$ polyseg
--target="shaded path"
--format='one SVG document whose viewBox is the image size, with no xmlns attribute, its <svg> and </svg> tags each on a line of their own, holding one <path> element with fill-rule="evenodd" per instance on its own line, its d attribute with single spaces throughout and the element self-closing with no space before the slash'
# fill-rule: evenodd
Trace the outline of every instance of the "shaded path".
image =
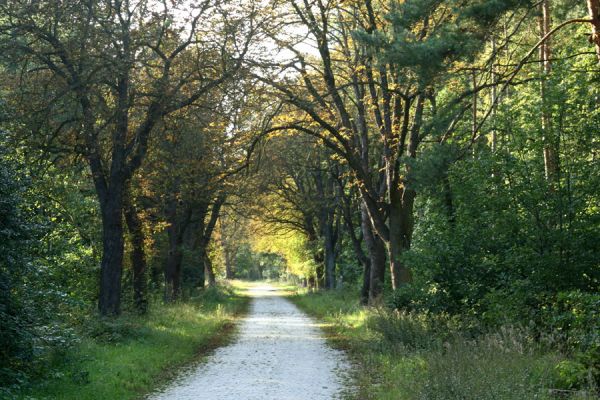
<svg viewBox="0 0 600 400">
<path fill-rule="evenodd" d="M 234 343 L 216 350 L 206 361 L 178 379 L 160 393 L 149 398 L 153 400 L 184 400 L 188 399 L 217 400 L 228 399 L 235 400 L 305 400 L 336 399 L 344 385 L 342 378 L 350 368 L 343 353 L 327 346 L 320 331 L 309 318 L 294 305 L 282 297 L 274 287 L 265 285 L 250 289 L 250 294 L 254 297 L 249 314 L 240 325 L 238 337 Z"/>
</svg>

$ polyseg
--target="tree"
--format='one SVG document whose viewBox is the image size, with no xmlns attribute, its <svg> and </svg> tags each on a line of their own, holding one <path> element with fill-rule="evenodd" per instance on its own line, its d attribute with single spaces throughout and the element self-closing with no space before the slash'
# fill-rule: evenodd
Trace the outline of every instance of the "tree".
<svg viewBox="0 0 600 400">
<path fill-rule="evenodd" d="M 174 14 L 183 6 L 178 2 L 155 9 L 146 1 L 107 1 L 101 2 L 75 1 L 68 4 L 50 0 L 41 2 L 12 1 L 1 5 L 0 42 L 13 56 L 13 63 L 20 63 L 27 73 L 21 75 L 23 87 L 42 85 L 42 91 L 36 95 L 46 111 L 55 136 L 62 134 L 69 137 L 69 149 L 84 156 L 91 171 L 101 210 L 103 229 L 103 247 L 100 285 L 99 310 L 102 315 L 114 315 L 120 312 L 121 281 L 123 254 L 123 223 L 124 197 L 129 180 L 145 158 L 151 134 L 164 117 L 189 106 L 234 75 L 241 66 L 254 30 L 252 17 L 243 23 L 245 16 L 234 19 L 219 14 L 218 2 L 206 1 L 188 10 L 188 16 L 180 21 Z M 203 38 L 199 31 L 199 25 L 214 23 L 223 29 Z M 245 35 L 240 39 L 238 35 L 242 30 Z"/>
<path fill-rule="evenodd" d="M 444 142 L 453 134 L 462 115 L 473 106 L 473 95 L 488 85 L 484 84 L 457 93 L 447 102 L 445 93 L 438 93 L 438 89 L 446 80 L 451 66 L 470 61 L 475 54 L 484 48 L 484 36 L 503 13 L 519 4 L 507 3 L 496 7 L 494 2 L 478 3 L 459 8 L 436 2 L 418 5 L 413 2 L 395 3 L 389 8 L 377 2 L 356 3 L 320 2 L 313 4 L 290 1 L 288 5 L 300 25 L 308 31 L 311 43 L 316 46 L 317 54 L 305 54 L 294 46 L 294 39 L 273 35 L 281 46 L 293 54 L 292 60 L 283 67 L 286 71 L 295 71 L 297 78 L 276 79 L 287 74 L 276 73 L 262 80 L 271 85 L 285 102 L 298 111 L 298 117 L 270 129 L 276 130 L 297 130 L 314 136 L 344 160 L 357 182 L 364 208 L 364 235 L 371 258 L 371 301 L 377 301 L 383 287 L 385 260 L 379 253 L 383 242 L 389 258 L 393 289 L 410 281 L 410 272 L 402 263 L 402 253 L 411 247 L 413 226 L 413 210 L 416 193 L 411 182 L 411 161 L 417 158 L 420 144 L 426 139 Z M 470 133 L 474 140 L 481 127 L 481 122 Z M 471 75 L 458 73 L 456 77 L 461 80 Z"/>
</svg>

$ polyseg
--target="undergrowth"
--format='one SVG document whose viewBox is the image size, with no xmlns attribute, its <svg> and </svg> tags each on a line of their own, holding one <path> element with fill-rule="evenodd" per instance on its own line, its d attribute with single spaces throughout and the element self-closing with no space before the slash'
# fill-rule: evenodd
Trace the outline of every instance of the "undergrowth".
<svg viewBox="0 0 600 400">
<path fill-rule="evenodd" d="M 553 344 L 551 333 L 542 338 L 526 327 L 504 326 L 493 330 L 465 325 L 464 321 L 445 315 L 400 312 L 387 309 L 369 309 L 358 305 L 356 294 L 348 291 L 302 292 L 290 297 L 300 308 L 323 321 L 330 340 L 339 347 L 347 349 L 357 366 L 354 378 L 356 389 L 353 397 L 358 399 L 421 400 L 472 400 L 490 399 L 513 400 L 536 399 L 598 399 L 598 389 L 591 373 Z M 578 380 L 575 386 L 572 379 Z"/>
<path fill-rule="evenodd" d="M 164 383 L 174 376 L 179 367 L 201 357 L 210 349 L 224 343 L 230 335 L 234 321 L 246 308 L 249 300 L 228 286 L 203 290 L 189 301 L 166 305 L 158 303 L 152 305 L 148 314 L 144 316 L 126 313 L 117 318 L 109 319 L 87 316 L 76 329 L 77 339 L 71 346 L 56 348 L 39 360 L 36 372 L 29 381 L 19 387 L 2 389 L 0 398 L 11 399 L 62 399 L 66 400 L 119 399 L 135 399 Z"/>
</svg>

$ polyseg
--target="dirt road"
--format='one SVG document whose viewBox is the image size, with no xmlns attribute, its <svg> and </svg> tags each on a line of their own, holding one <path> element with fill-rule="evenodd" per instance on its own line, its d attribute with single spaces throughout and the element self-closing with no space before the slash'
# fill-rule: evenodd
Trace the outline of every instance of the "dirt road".
<svg viewBox="0 0 600 400">
<path fill-rule="evenodd" d="M 234 400 L 308 400 L 337 399 L 344 386 L 344 377 L 349 369 L 348 361 L 342 352 L 329 347 L 313 321 L 280 294 L 276 288 L 266 285 L 252 288 L 249 292 L 253 298 L 250 312 L 240 325 L 239 334 L 234 343 L 216 350 L 207 361 L 187 372 L 161 392 L 150 397 L 151 400 L 183 400 L 187 399 L 218 400 L 229 399 Z"/>
</svg>

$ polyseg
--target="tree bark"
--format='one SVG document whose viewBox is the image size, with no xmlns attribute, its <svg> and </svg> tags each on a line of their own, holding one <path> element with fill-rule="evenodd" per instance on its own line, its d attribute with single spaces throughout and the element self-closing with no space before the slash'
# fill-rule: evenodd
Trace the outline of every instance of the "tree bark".
<svg viewBox="0 0 600 400">
<path fill-rule="evenodd" d="M 117 315 L 121 314 L 120 313 L 122 266 L 124 251 L 123 222 L 122 218 L 123 204 L 123 191 L 117 189 L 108 192 L 105 198 L 101 200 L 101 212 L 103 231 L 102 237 L 103 243 L 103 251 L 101 263 L 101 271 L 99 301 L 99 311 L 102 316 Z"/>
<path fill-rule="evenodd" d="M 184 233 L 191 218 L 191 210 L 189 207 L 184 209 L 180 216 L 179 204 L 176 197 L 172 196 L 167 206 L 167 220 L 169 224 L 167 230 L 169 245 L 169 249 L 167 259 L 165 266 L 165 292 L 164 297 L 166 302 L 176 301 L 181 295 L 181 277 L 183 254 Z"/>
<path fill-rule="evenodd" d="M 224 248 L 224 253 L 225 269 L 226 279 L 230 280 L 235 278 L 234 277 L 233 258 L 234 252 L 227 248 Z"/>
<path fill-rule="evenodd" d="M 404 188 L 390 188 L 389 223 L 389 239 L 387 243 L 388 251 L 388 255 L 390 262 L 390 269 L 392 281 L 392 287 L 394 290 L 398 288 L 402 285 L 410 282 L 412 278 L 409 269 L 402 263 L 401 256 L 405 251 L 410 249 L 413 227 L 413 208 L 415 193 L 412 189 Z"/>
<path fill-rule="evenodd" d="M 145 240 L 142 223 L 137 210 L 132 200 L 129 196 L 125 196 L 125 218 L 130 236 L 130 240 L 132 248 L 130 256 L 133 274 L 133 295 L 135 308 L 141 314 L 146 314 L 148 304 L 146 296 L 147 287 L 146 282 L 146 272 L 147 266 L 146 257 L 144 249 L 144 240 Z"/>
<path fill-rule="evenodd" d="M 177 227 L 175 223 L 168 228 L 169 248 L 165 269 L 165 292 L 164 297 L 166 302 L 171 302 L 176 300 L 180 297 L 181 291 L 181 266 L 183 257 L 182 248 L 182 241 L 176 231 Z"/>
<path fill-rule="evenodd" d="M 497 96 L 497 83 L 496 60 L 497 54 L 496 37 L 492 34 L 491 42 L 492 48 L 493 59 L 492 59 L 490 72 L 491 74 L 492 85 L 490 97 L 490 101 L 492 108 L 492 119 L 493 123 L 491 131 L 491 149 L 492 153 L 495 153 L 497 149 L 497 132 L 495 124 L 496 124 Z"/>
<path fill-rule="evenodd" d="M 592 20 L 592 31 L 590 41 L 595 45 L 598 61 L 600 64 L 600 0 L 587 0 L 589 14 Z"/>
<path fill-rule="evenodd" d="M 353 215 L 351 207 L 351 199 L 343 192 L 343 188 L 340 182 L 340 192 L 343 203 L 341 207 L 345 225 L 352 242 L 353 248 L 356 258 L 362 267 L 363 271 L 363 276 L 360 295 L 361 304 L 365 305 L 368 304 L 370 280 L 370 260 L 363 250 L 360 238 L 356 235 L 354 228 Z"/>
<path fill-rule="evenodd" d="M 314 258 L 316 265 L 315 276 L 316 274 L 315 280 L 316 288 L 321 289 L 325 287 L 325 275 L 324 260 L 324 256 L 323 251 L 320 250 L 314 253 Z"/>
<path fill-rule="evenodd" d="M 200 208 L 201 212 L 200 213 L 199 239 L 197 241 L 196 246 L 200 251 L 200 259 L 203 265 L 201 276 L 200 287 L 204 287 L 206 277 L 208 280 L 208 285 L 212 287 L 216 285 L 216 278 L 213 266 L 208 253 L 208 247 L 215 227 L 220 214 L 221 207 L 225 203 L 226 197 L 225 193 L 220 193 L 213 202 L 208 223 L 206 223 L 205 219 L 208 212 L 208 204 L 203 204 Z"/>
<path fill-rule="evenodd" d="M 380 303 L 383 292 L 385 277 L 386 260 L 384 243 L 376 233 L 372 227 L 369 217 L 364 205 L 361 208 L 361 228 L 370 259 L 369 280 L 368 305 L 375 305 Z"/>
<path fill-rule="evenodd" d="M 204 254 L 204 262 L 205 272 L 208 279 L 208 286 L 211 287 L 215 287 L 216 285 L 216 278 L 212 263 L 208 254 L 205 249 Z"/>
<path fill-rule="evenodd" d="M 335 248 L 336 242 L 334 237 L 333 228 L 328 220 L 327 226 L 325 227 L 324 238 L 325 252 L 324 256 L 325 268 L 325 289 L 331 289 L 335 288 L 335 278 L 336 256 Z"/>
</svg>

